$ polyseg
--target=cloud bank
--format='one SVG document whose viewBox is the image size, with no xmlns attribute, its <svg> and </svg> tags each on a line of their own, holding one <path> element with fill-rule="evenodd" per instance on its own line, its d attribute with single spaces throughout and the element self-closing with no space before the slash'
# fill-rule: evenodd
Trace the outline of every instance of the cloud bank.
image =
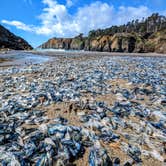
<svg viewBox="0 0 166 166">
<path fill-rule="evenodd" d="M 66 4 L 61 4 L 54 0 L 42 0 L 42 2 L 45 6 L 42 11 L 42 13 L 37 17 L 40 21 L 40 25 L 26 25 L 25 23 L 15 20 L 10 21 L 8 20 L 1 20 L 2 23 L 7 25 L 14 26 L 19 29 L 30 32 L 40 35 L 50 36 L 65 37 L 71 37 L 77 35 L 81 33 L 87 34 L 90 30 L 94 29 L 110 27 L 112 25 L 118 25 L 126 23 L 130 20 L 135 19 L 142 19 L 140 18 L 150 16 L 151 12 L 146 6 L 132 7 L 127 7 L 121 6 L 117 9 L 112 5 L 99 1 L 94 2 L 88 5 L 78 8 L 76 12 L 72 16 L 70 13 L 70 7 L 74 5 L 72 0 L 66 0 Z"/>
</svg>

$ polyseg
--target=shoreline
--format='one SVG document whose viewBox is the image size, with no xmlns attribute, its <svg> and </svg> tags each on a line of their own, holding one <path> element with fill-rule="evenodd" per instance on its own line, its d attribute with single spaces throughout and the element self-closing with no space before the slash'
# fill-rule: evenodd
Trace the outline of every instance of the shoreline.
<svg viewBox="0 0 166 166">
<path fill-rule="evenodd" d="M 0 52 L 0 67 L 13 66 L 23 66 L 33 64 L 43 63 L 50 60 L 52 58 L 48 56 L 43 56 L 42 54 L 42 56 L 39 54 L 33 54 L 29 52 L 29 53 L 22 51 L 10 51 L 4 54 L 1 54 Z"/>
<path fill-rule="evenodd" d="M 29 51 L 24 51 L 22 52 L 26 52 L 34 54 L 38 54 L 50 56 L 61 56 L 65 55 L 63 56 L 70 55 L 90 55 L 95 56 L 93 55 L 102 56 L 123 56 L 140 57 L 166 57 L 166 54 L 156 53 L 129 53 L 113 52 L 105 52 L 89 51 L 80 51 L 82 50 L 78 51 L 72 50 L 73 51 L 68 50 L 70 51 L 57 51 L 59 50 L 51 51 L 48 50 L 44 51 L 33 50 Z"/>
<path fill-rule="evenodd" d="M 86 56 L 90 55 L 95 56 L 109 56 L 114 57 L 118 56 L 127 57 L 166 57 L 166 54 L 153 52 L 145 53 L 139 53 L 117 52 L 106 52 L 90 51 L 74 50 L 58 50 L 54 49 L 56 50 L 25 50 L 11 50 L 5 51 L 5 52 L 0 50 L 0 56 L 6 57 L 4 56 L 9 54 L 17 52 L 20 53 L 28 53 L 40 55 L 51 56 L 58 56 L 75 55 L 81 55 Z"/>
</svg>

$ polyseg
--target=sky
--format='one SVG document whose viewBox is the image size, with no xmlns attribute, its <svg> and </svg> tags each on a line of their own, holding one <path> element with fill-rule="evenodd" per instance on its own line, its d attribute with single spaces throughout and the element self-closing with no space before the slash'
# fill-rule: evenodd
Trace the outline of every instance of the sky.
<svg viewBox="0 0 166 166">
<path fill-rule="evenodd" d="M 47 41 L 49 38 L 56 37 L 72 37 L 76 36 L 80 33 L 84 33 L 86 36 L 90 30 L 109 27 L 113 25 L 120 25 L 128 22 L 134 19 L 141 19 L 150 16 L 152 13 L 157 12 L 163 15 L 166 15 L 166 0 L 96 0 L 33 0 L 1 0 L 0 11 L 0 24 L 2 25 L 18 36 L 20 36 L 26 40 L 34 47 L 36 47 Z"/>
</svg>

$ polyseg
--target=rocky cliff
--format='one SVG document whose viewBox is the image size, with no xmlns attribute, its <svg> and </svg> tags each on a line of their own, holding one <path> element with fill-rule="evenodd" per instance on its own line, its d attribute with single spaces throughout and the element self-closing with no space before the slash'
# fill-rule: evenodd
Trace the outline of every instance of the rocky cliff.
<svg viewBox="0 0 166 166">
<path fill-rule="evenodd" d="M 151 16 L 144 20 L 140 22 L 137 20 L 130 22 L 129 22 L 125 25 L 117 26 L 113 26 L 109 28 L 105 29 L 101 29 L 95 30 L 90 31 L 87 37 L 83 37 L 83 33 L 78 36 L 73 38 L 53 38 L 49 40 L 45 43 L 40 46 L 39 47 L 39 48 L 46 49 L 52 48 L 56 49 L 77 50 L 100 51 L 113 52 L 149 52 L 166 53 L 166 18 L 165 16 L 161 16 L 157 13 L 155 13 L 151 15 Z"/>
<path fill-rule="evenodd" d="M 90 39 L 91 38 L 81 38 L 77 37 L 73 38 L 53 38 L 49 40 L 45 43 L 40 46 L 40 48 L 45 49 L 53 48 L 55 49 L 76 50 L 96 51 L 115 52 L 137 52 L 141 53 L 146 52 L 151 52 L 166 53 L 166 31 L 159 31 L 148 36 L 148 38 L 145 36 L 148 34 L 144 35 L 140 35 L 136 33 L 117 33 L 113 35 L 107 35 L 95 37 Z"/>
<path fill-rule="evenodd" d="M 2 26 L 0 24 L 0 49 L 7 49 L 22 50 L 29 50 L 33 48 L 23 39 L 22 38 L 15 35 L 8 30 Z"/>
</svg>

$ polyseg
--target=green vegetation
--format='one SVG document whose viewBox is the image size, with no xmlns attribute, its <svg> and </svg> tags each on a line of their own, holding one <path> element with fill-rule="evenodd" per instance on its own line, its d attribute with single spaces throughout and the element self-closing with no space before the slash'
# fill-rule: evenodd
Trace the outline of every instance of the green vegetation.
<svg viewBox="0 0 166 166">
<path fill-rule="evenodd" d="M 139 33 L 141 35 L 145 34 L 149 34 L 149 35 L 155 32 L 166 29 L 166 17 L 164 16 L 159 15 L 158 13 L 155 13 L 146 19 L 143 18 L 141 21 L 137 19 L 120 26 L 113 26 L 109 28 L 105 29 L 101 30 L 103 29 L 94 30 L 90 31 L 88 37 L 90 38 L 94 38 L 98 36 L 109 35 L 113 35 L 117 33 Z"/>
</svg>

